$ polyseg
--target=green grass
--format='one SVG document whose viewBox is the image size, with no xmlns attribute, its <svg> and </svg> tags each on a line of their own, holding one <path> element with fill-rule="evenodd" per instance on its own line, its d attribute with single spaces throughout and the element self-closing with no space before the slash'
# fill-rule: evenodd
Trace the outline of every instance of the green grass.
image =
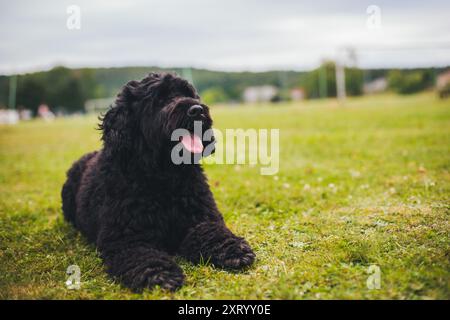
<svg viewBox="0 0 450 320">
<path fill-rule="evenodd" d="M 449 225 L 450 187 L 450 102 L 437 100 L 431 93 L 407 97 L 385 96 L 350 99 L 342 108 L 333 100 L 314 101 L 295 104 L 239 108 L 214 108 L 213 114 L 217 128 L 280 128 L 280 170 L 277 176 L 260 176 L 258 166 L 208 165 L 206 169 L 217 202 L 227 223 L 234 232 L 247 238 L 258 256 L 254 267 L 242 273 L 230 273 L 206 264 L 198 266 L 179 260 L 187 278 L 186 285 L 174 294 L 157 289 L 139 294 L 134 294 L 108 278 L 96 250 L 62 219 L 60 192 L 69 165 L 84 153 L 100 147 L 99 133 L 94 130 L 96 120 L 92 118 L 61 119 L 51 123 L 39 121 L 0 127 L 0 298 L 63 299 L 209 299 L 213 298 L 272 299 L 450 299 Z M 65 284 L 67 267 L 73 263 L 81 267 L 81 290 L 67 290 Z M 381 268 L 381 289 L 371 290 L 366 288 L 367 270 L 373 263 Z"/>
</svg>

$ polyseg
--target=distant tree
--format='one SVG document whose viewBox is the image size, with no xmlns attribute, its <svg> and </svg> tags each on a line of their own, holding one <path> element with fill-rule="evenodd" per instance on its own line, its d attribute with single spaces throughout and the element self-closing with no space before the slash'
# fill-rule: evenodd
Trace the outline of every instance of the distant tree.
<svg viewBox="0 0 450 320">
<path fill-rule="evenodd" d="M 151 71 L 176 72 L 181 75 L 181 69 L 165 69 L 154 67 L 95 68 L 70 69 L 63 67 L 57 67 L 48 71 L 19 75 L 17 85 L 17 104 L 35 111 L 39 104 L 46 103 L 53 109 L 64 109 L 69 112 L 82 111 L 86 99 L 111 97 L 117 95 L 123 85 L 130 80 L 141 79 Z M 194 84 L 204 100 L 213 103 L 225 101 L 238 101 L 242 99 L 242 94 L 247 87 L 252 86 L 272 85 L 278 88 L 280 93 L 279 99 L 284 100 L 289 98 L 290 89 L 301 86 L 305 89 L 307 97 L 316 98 L 323 96 L 336 97 L 335 65 L 333 61 L 326 61 L 318 68 L 309 72 L 287 71 L 247 72 L 225 72 L 200 69 L 192 69 L 192 73 Z M 389 87 L 399 93 L 411 93 L 425 89 L 433 85 L 434 75 L 445 69 L 438 69 L 394 70 L 380 69 L 365 71 L 366 81 L 387 76 L 389 81 Z M 346 88 L 349 96 L 362 94 L 363 78 L 363 71 L 356 68 L 346 68 Z M 0 76 L 0 105 L 8 105 L 10 76 Z"/>
<path fill-rule="evenodd" d="M 89 96 L 92 95 L 94 88 L 90 88 L 92 85 L 89 80 L 89 76 L 87 74 L 84 78 L 81 72 L 74 72 L 73 70 L 63 67 L 56 67 L 49 71 L 45 80 L 48 90 L 48 103 L 51 108 L 71 113 L 84 110 L 84 103 Z"/>
<path fill-rule="evenodd" d="M 336 97 L 336 69 L 334 61 L 326 61 L 318 68 L 302 76 L 301 85 L 304 87 L 309 98 L 332 97 Z M 363 83 L 364 81 L 363 70 L 353 67 L 351 68 L 345 68 L 345 77 L 346 91 L 349 96 L 354 96 L 361 95 L 363 91 Z"/>
<path fill-rule="evenodd" d="M 212 87 L 201 92 L 202 101 L 206 104 L 208 105 L 212 105 L 218 103 L 224 102 L 228 100 L 228 98 L 223 89 L 219 87 Z"/>
<path fill-rule="evenodd" d="M 57 109 L 61 109 L 67 112 L 71 113 L 84 110 L 85 97 L 80 79 L 74 77 L 70 77 L 70 78 L 63 82 L 60 87 L 60 91 L 52 98 L 54 98 L 52 106 Z"/>
<path fill-rule="evenodd" d="M 7 76 L 0 76 L 0 107 L 5 106 L 7 106 L 8 102 L 9 92 L 9 88 L 10 78 Z"/>
<path fill-rule="evenodd" d="M 316 69 L 311 71 L 302 77 L 301 84 L 305 89 L 308 98 L 333 97 L 337 96 L 336 95 L 335 65 L 333 61 L 325 61 L 320 67 Z"/>
<path fill-rule="evenodd" d="M 46 88 L 44 84 L 40 81 L 38 77 L 27 76 L 25 77 L 19 76 L 18 80 L 17 93 L 17 100 L 16 102 L 17 106 L 21 106 L 31 110 L 35 115 L 40 104 L 46 103 L 47 99 Z"/>
<path fill-rule="evenodd" d="M 364 78 L 364 74 L 363 70 L 356 68 L 346 68 L 345 71 L 345 75 L 346 91 L 347 95 L 352 96 L 357 96 L 362 95 L 363 91 Z"/>
<path fill-rule="evenodd" d="M 388 84 L 389 88 L 401 94 L 410 94 L 418 92 L 426 89 L 433 85 L 434 81 L 434 75 L 433 70 L 423 69 L 421 70 L 391 70 L 388 74 Z"/>
<path fill-rule="evenodd" d="M 76 78 L 80 80 L 81 85 L 82 97 L 85 99 L 103 98 L 102 93 L 103 95 L 102 89 L 100 84 L 96 82 L 95 77 L 94 78 L 95 73 L 93 69 L 83 69 L 79 70 L 75 70 L 73 71 Z"/>
</svg>

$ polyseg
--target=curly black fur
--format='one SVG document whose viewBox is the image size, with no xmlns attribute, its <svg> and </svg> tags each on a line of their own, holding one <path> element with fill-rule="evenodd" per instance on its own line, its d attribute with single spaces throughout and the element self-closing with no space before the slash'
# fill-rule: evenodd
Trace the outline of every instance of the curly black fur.
<svg viewBox="0 0 450 320">
<path fill-rule="evenodd" d="M 179 255 L 193 262 L 198 262 L 203 259 L 223 268 L 240 269 L 253 263 L 255 256 L 247 242 L 242 238 L 236 236 L 227 228 L 214 200 L 201 166 L 197 164 L 174 165 L 169 155 L 176 142 L 170 141 L 171 133 L 176 128 L 192 129 L 194 119 L 186 115 L 187 109 L 194 104 L 201 105 L 205 111 L 194 120 L 202 121 L 204 130 L 212 127 L 212 122 L 207 106 L 201 103 L 195 89 L 186 81 L 174 75 L 152 73 L 141 81 L 131 81 L 125 85 L 112 107 L 101 120 L 103 149 L 85 155 L 75 163 L 67 173 L 67 180 L 62 188 L 63 211 L 65 217 L 92 242 L 96 245 L 107 267 L 108 272 L 127 286 L 137 291 L 157 285 L 170 290 L 178 289 L 184 283 L 184 275 L 181 269 L 173 260 L 173 255 Z M 204 140 L 204 145 L 213 142 Z"/>
</svg>

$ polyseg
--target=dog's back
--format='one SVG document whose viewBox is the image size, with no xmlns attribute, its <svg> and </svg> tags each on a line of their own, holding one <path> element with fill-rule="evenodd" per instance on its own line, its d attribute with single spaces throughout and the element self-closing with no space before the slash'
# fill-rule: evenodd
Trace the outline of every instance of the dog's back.
<svg viewBox="0 0 450 320">
<path fill-rule="evenodd" d="M 97 151 L 86 154 L 73 164 L 71 168 L 67 171 L 67 179 L 62 189 L 62 208 L 65 219 L 75 225 L 76 225 L 77 202 L 76 200 L 82 177 L 87 165 L 88 161 L 92 159 L 98 152 Z"/>
</svg>

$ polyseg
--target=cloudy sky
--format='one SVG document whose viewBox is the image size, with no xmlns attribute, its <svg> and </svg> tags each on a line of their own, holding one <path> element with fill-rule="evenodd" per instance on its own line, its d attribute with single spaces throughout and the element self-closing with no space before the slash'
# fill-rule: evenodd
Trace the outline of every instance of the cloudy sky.
<svg viewBox="0 0 450 320">
<path fill-rule="evenodd" d="M 320 0 L 309 1 L 293 0 L 190 0 L 126 1 L 104 0 L 6 1 L 0 0 L 0 73 L 25 72 L 46 69 L 56 65 L 78 66 L 126 66 L 133 65 L 190 66 L 223 70 L 253 70 L 286 69 L 306 70 L 316 67 L 322 59 L 335 58 L 343 48 L 351 47 L 355 49 L 358 64 L 363 67 L 405 67 L 450 65 L 450 1 L 426 0 L 395 1 L 379 0 L 328 1 Z M 67 22 L 69 15 L 67 9 L 71 4 L 80 7 L 80 29 L 68 29 Z M 380 10 L 380 15 L 371 10 L 368 15 L 367 8 L 375 4 Z"/>
</svg>

